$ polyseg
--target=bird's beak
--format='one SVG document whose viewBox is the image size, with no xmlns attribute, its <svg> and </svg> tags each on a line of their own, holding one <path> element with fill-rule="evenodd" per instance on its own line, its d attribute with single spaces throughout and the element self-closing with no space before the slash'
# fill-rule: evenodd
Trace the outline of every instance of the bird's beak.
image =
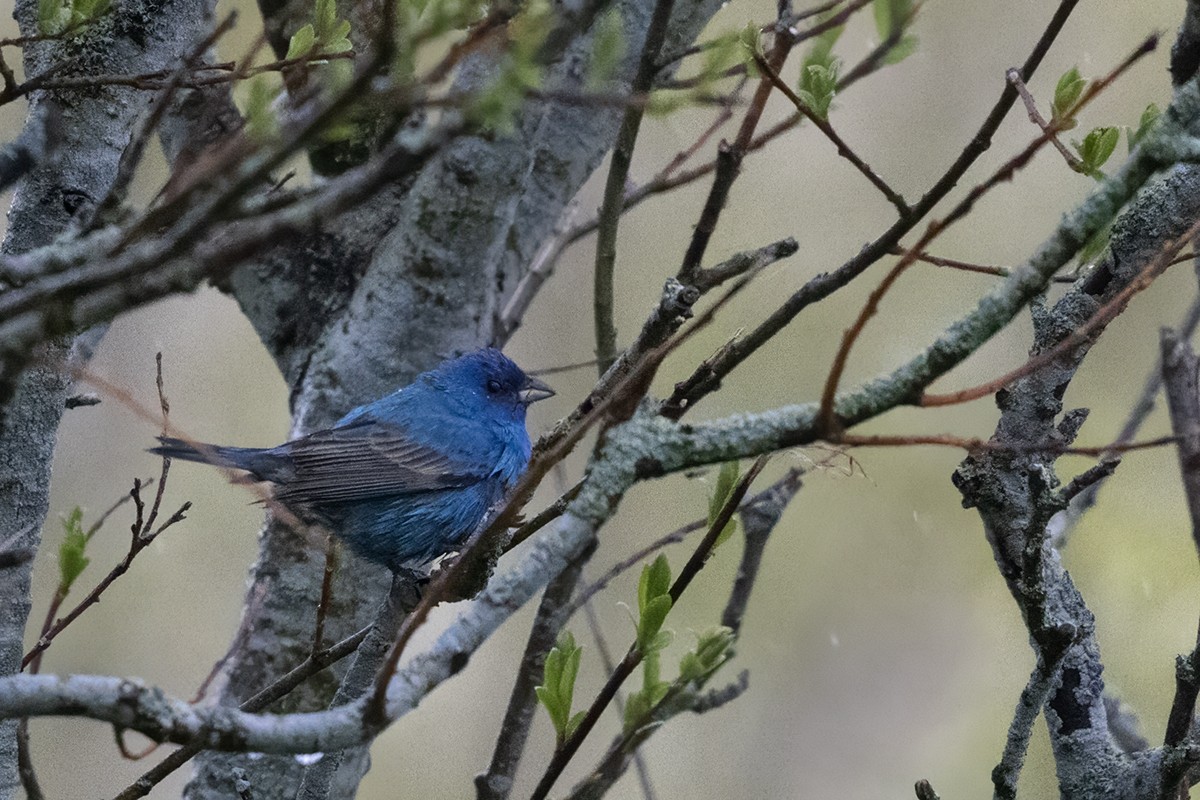
<svg viewBox="0 0 1200 800">
<path fill-rule="evenodd" d="M 535 377 L 528 377 L 524 386 L 520 393 L 521 401 L 526 405 L 548 398 L 555 395 L 555 391 L 548 385 Z"/>
</svg>

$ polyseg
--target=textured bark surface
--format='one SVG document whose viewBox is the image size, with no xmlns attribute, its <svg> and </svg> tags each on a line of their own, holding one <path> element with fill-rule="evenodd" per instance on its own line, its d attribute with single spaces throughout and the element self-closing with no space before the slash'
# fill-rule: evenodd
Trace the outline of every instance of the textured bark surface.
<svg viewBox="0 0 1200 800">
<path fill-rule="evenodd" d="M 1001 572 L 1022 609 L 1042 663 L 1058 663 L 1044 707 L 1062 793 L 1066 800 L 1160 797 L 1163 753 L 1155 749 L 1128 755 L 1118 748 L 1110 734 L 1104 696 L 1103 668 L 1092 615 L 1045 534 L 1051 517 L 1063 509 L 1052 455 L 1030 449 L 1037 445 L 1070 445 L 1086 419 L 1087 409 L 1064 410 L 1062 397 L 1091 346 L 1090 340 L 997 394 L 1001 417 L 991 441 L 1014 449 L 970 456 L 954 475 L 966 504 L 978 509 Z M 1034 306 L 1035 353 L 1046 351 L 1087 322 L 1098 309 L 1132 281 L 1165 244 L 1183 235 L 1200 215 L 1200 171 L 1190 165 L 1178 165 L 1161 180 L 1147 187 L 1115 223 L 1109 250 L 1096 267 L 1051 308 Z M 1063 653 L 1049 653 L 1043 633 L 1051 640 L 1055 631 L 1072 631 Z M 1026 574 L 1031 563 L 1039 565 L 1040 575 Z"/>
<path fill-rule="evenodd" d="M 152 95 L 126 88 L 111 86 L 84 91 L 34 92 L 30 98 L 30 116 L 51 114 L 62 139 L 53 157 L 25 176 L 13 198 L 3 252 L 17 253 L 50 243 L 77 215 L 86 214 L 105 196 L 114 178 L 121 154 Z M 0 415 L 0 542 L 37 549 L 48 505 L 50 470 L 58 425 L 71 382 L 65 370 L 71 363 L 85 360 L 102 331 L 90 331 L 69 344 L 47 345 L 20 379 L 15 393 Z M 121 4 L 98 25 L 62 43 L 46 42 L 24 47 L 25 73 L 33 76 L 68 57 L 76 60 L 60 74 L 137 73 L 169 68 L 211 25 L 206 0 L 136 0 Z M 0 573 L 0 675 L 19 671 L 30 601 L 31 561 Z M 15 722 L 0 723 L 0 798 L 12 797 L 17 789 Z M 37 33 L 36 0 L 21 0 L 14 11 L 23 35 Z"/>
</svg>

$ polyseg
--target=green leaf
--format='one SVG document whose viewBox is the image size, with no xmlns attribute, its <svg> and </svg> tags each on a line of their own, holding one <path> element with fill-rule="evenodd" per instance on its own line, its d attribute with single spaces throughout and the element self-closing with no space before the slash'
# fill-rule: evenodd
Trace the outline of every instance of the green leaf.
<svg viewBox="0 0 1200 800">
<path fill-rule="evenodd" d="M 713 493 L 710 499 L 708 513 L 708 523 L 711 527 L 719 513 L 728 501 L 736 486 L 740 474 L 739 463 L 736 459 L 722 464 L 718 473 Z"/>
<path fill-rule="evenodd" d="M 881 39 L 886 39 L 898 30 L 906 26 L 912 20 L 912 0 L 875 0 L 872 4 L 877 33 Z"/>
<path fill-rule="evenodd" d="M 644 687 L 642 691 L 647 697 L 651 710 L 661 702 L 665 698 L 671 687 L 671 684 L 667 682 L 659 682 L 647 687 Z"/>
<path fill-rule="evenodd" d="M 671 571 L 667 557 L 663 554 L 659 554 L 655 561 L 643 569 L 642 577 L 639 588 L 639 610 L 644 611 L 646 603 L 669 593 L 671 578 Z"/>
<path fill-rule="evenodd" d="M 1119 132 L 1118 128 L 1111 126 L 1096 128 L 1089 132 L 1082 142 L 1072 142 L 1079 155 L 1081 164 L 1078 169 L 1085 174 L 1094 177 L 1102 177 L 1100 169 L 1113 153 L 1119 140 Z"/>
<path fill-rule="evenodd" d="M 306 24 L 296 31 L 289 40 L 289 47 L 285 57 L 287 59 L 294 59 L 299 58 L 308 54 L 312 51 L 316 41 L 316 35 L 312 24 Z"/>
<path fill-rule="evenodd" d="M 722 464 L 718 474 L 716 484 L 708 505 L 708 523 L 711 527 L 716 521 L 721 511 L 729 501 L 737 485 L 740 474 L 738 461 L 734 460 Z M 814 112 L 824 119 L 827 115 L 832 92 L 822 105 L 816 98 L 811 101 L 804 95 L 811 93 L 802 88 L 800 95 Z M 735 514 L 718 535 L 710 554 L 730 538 L 737 530 L 737 519 Z M 811 69 L 821 69 L 819 66 Z"/>
<path fill-rule="evenodd" d="M 679 671 L 681 680 L 689 682 L 697 682 L 702 680 L 706 675 L 706 669 L 700 661 L 695 652 L 689 651 L 681 658 Z"/>
<path fill-rule="evenodd" d="M 572 634 L 568 631 L 563 631 L 554 647 L 548 652 L 544 664 L 542 685 L 535 687 L 535 693 L 547 711 L 555 730 L 560 745 L 570 734 L 569 728 L 571 721 L 570 711 L 573 701 L 573 691 L 580 664 L 582 648 L 576 644 Z"/>
<path fill-rule="evenodd" d="M 834 60 L 832 51 L 845 29 L 845 24 L 835 26 L 825 31 L 815 38 L 801 65 L 802 71 L 809 66 L 813 65 L 830 66 Z M 831 11 L 818 17 L 820 22 L 825 22 L 832 18 L 835 12 Z"/>
<path fill-rule="evenodd" d="M 734 32 L 724 34 L 711 41 L 704 51 L 700 73 L 701 79 L 706 82 L 714 80 L 727 70 L 739 63 L 743 49 L 741 42 L 741 32 Z"/>
<path fill-rule="evenodd" d="M 109 0 L 73 0 L 71 12 L 70 24 L 81 25 L 96 19 L 107 11 L 109 7 Z"/>
<path fill-rule="evenodd" d="M 596 23 L 596 32 L 590 58 L 590 63 L 587 73 L 587 85 L 593 89 L 602 86 L 612 78 L 626 53 L 626 44 L 622 18 L 619 11 L 614 8 L 602 15 Z"/>
<path fill-rule="evenodd" d="M 1061 75 L 1057 83 L 1051 108 L 1052 112 L 1051 119 L 1059 125 L 1059 130 L 1068 130 L 1074 127 L 1073 114 L 1073 107 L 1081 96 L 1088 81 L 1081 77 L 1077 67 L 1073 67 Z"/>
<path fill-rule="evenodd" d="M 700 683 L 705 680 L 731 656 L 734 637 L 733 631 L 725 626 L 714 626 L 697 635 L 697 643 L 694 649 L 683 656 L 680 662 L 680 680 Z"/>
<path fill-rule="evenodd" d="M 273 105 L 279 90 L 278 86 L 273 86 L 270 78 L 266 75 L 258 75 L 249 81 L 246 91 L 244 112 L 247 132 L 251 138 L 259 142 L 270 141 L 278 136 L 279 124 Z"/>
<path fill-rule="evenodd" d="M 1132 151 L 1136 145 L 1142 141 L 1146 135 L 1157 123 L 1161 115 L 1161 111 L 1155 103 L 1150 103 L 1143 112 L 1140 118 L 1137 130 L 1127 129 L 1127 143 L 1129 151 Z"/>
<path fill-rule="evenodd" d="M 892 33 L 895 22 L 893 12 L 893 3 L 888 0 L 875 0 L 872 4 L 875 24 L 878 35 L 882 38 L 886 38 Z"/>
<path fill-rule="evenodd" d="M 698 635 L 698 641 L 694 652 L 702 663 L 710 666 L 718 663 L 725 658 L 731 647 L 734 639 L 733 630 L 726 626 L 719 625 L 708 628 Z"/>
<path fill-rule="evenodd" d="M 642 611 L 638 627 L 637 644 L 639 649 L 644 653 L 650 648 L 672 606 L 672 601 L 669 595 L 660 595 L 649 602 Z"/>
<path fill-rule="evenodd" d="M 669 90 L 659 90 L 651 92 L 645 107 L 645 114 L 654 117 L 663 117 L 671 114 L 688 105 L 689 99 L 688 93 Z"/>
<path fill-rule="evenodd" d="M 1077 263 L 1084 266 L 1094 263 L 1107 247 L 1112 234 L 1112 221 L 1110 220 L 1104 227 L 1090 238 L 1077 253 Z"/>
<path fill-rule="evenodd" d="M 560 649 L 556 646 L 550 650 L 545 659 L 543 670 L 543 685 L 555 692 L 556 698 L 563 670 L 564 655 Z"/>
<path fill-rule="evenodd" d="M 665 649 L 671 645 L 674 640 L 674 631 L 667 629 L 661 629 L 651 640 L 647 646 L 647 650 L 657 652 Z"/>
<path fill-rule="evenodd" d="M 661 678 L 661 660 L 659 652 L 653 649 L 649 649 L 643 653 L 642 669 L 643 673 L 643 687 L 652 686 L 658 683 Z"/>
<path fill-rule="evenodd" d="M 90 562 L 85 553 L 88 538 L 82 527 L 82 509 L 76 506 L 69 515 L 62 518 L 65 535 L 59 551 L 60 586 L 64 595 Z"/>
<path fill-rule="evenodd" d="M 573 649 L 566 651 L 564 655 L 564 662 L 561 675 L 558 684 L 558 690 L 559 696 L 565 708 L 569 709 L 572 705 L 574 688 L 581 660 L 581 648 L 573 646 Z"/>
<path fill-rule="evenodd" d="M 528 92 L 541 84 L 543 70 L 537 59 L 538 52 L 554 22 L 553 13 L 548 3 L 541 0 L 531 0 L 508 26 L 509 44 L 503 61 L 489 84 L 475 94 L 467 109 L 468 118 L 480 127 L 504 134 L 512 130 L 516 113 Z"/>
<path fill-rule="evenodd" d="M 327 40 L 333 37 L 338 24 L 338 20 L 336 0 L 315 0 L 314 7 L 314 26 L 318 39 Z"/>
<path fill-rule="evenodd" d="M 70 23 L 72 15 L 72 7 L 69 0 L 39 0 L 37 10 L 38 16 L 37 20 L 39 33 L 48 36 L 58 35 L 64 31 Z"/>
<path fill-rule="evenodd" d="M 546 709 L 553 725 L 557 733 L 565 728 L 565 724 L 562 720 L 564 715 L 560 706 L 556 695 L 545 686 L 536 686 L 535 693 Z"/>
<path fill-rule="evenodd" d="M 916 51 L 920 40 L 915 35 L 904 35 L 889 49 L 883 59 L 883 63 L 889 65 L 895 65 L 906 59 Z"/>
<path fill-rule="evenodd" d="M 650 710 L 650 704 L 646 695 L 640 691 L 630 695 L 626 701 L 624 720 L 624 731 L 626 735 L 631 734 L 645 722 Z"/>
<path fill-rule="evenodd" d="M 571 737 L 574 733 L 587 714 L 586 710 L 581 710 L 572 716 L 567 722 L 564 729 L 564 740 Z"/>
<path fill-rule="evenodd" d="M 752 22 L 746 25 L 739 34 L 738 40 L 743 52 L 743 59 L 749 75 L 757 77 L 759 72 L 756 58 L 763 58 L 763 51 L 761 41 L 761 34 L 758 27 Z"/>
</svg>

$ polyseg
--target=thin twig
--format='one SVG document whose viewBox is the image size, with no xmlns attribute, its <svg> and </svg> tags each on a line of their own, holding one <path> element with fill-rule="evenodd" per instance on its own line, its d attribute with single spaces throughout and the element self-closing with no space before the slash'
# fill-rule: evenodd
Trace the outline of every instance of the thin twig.
<svg viewBox="0 0 1200 800">
<path fill-rule="evenodd" d="M 495 340 L 500 344 L 506 342 L 519 327 L 524 316 L 542 286 L 552 274 L 562 253 L 570 243 L 568 235 L 571 223 L 578 211 L 578 200 L 573 200 L 563 212 L 551 233 L 543 243 L 532 260 L 527 271 L 521 278 L 496 322 Z"/>
<path fill-rule="evenodd" d="M 820 425 L 826 432 L 836 432 L 841 426 L 834 413 L 834 402 L 840 379 L 846 367 L 850 353 L 869 320 L 875 315 L 883 298 L 915 260 L 913 256 L 905 255 L 889 272 L 871 293 L 856 319 L 844 333 L 839 349 L 832 363 L 821 397 Z M 929 244 L 954 223 L 968 215 L 978 201 L 992 189 L 1011 180 L 1015 173 L 1026 166 L 1059 127 L 1062 121 L 1057 121 L 1019 153 L 1002 165 L 985 180 L 971 189 L 964 198 L 942 218 L 931 221 L 917 243 L 909 249 L 910 253 L 923 252 Z M 1158 37 L 1155 33 L 1147 38 L 1128 56 L 1103 78 L 1091 83 L 1072 107 L 1072 114 L 1082 109 L 1110 86 L 1134 64 L 1157 47 Z M 994 389 L 984 394 L 994 394 Z"/>
<path fill-rule="evenodd" d="M 911 215 L 912 210 L 902 196 L 888 185 L 871 167 L 856 154 L 826 119 L 816 114 L 757 52 L 754 57 L 759 69 L 781 93 L 791 101 L 798 111 L 829 139 L 836 147 L 838 155 L 846 159 L 861 174 L 895 207 L 901 219 Z"/>
<path fill-rule="evenodd" d="M 1147 263 L 1133 280 L 1094 313 L 1087 322 L 1050 348 L 1030 358 L 1021 366 L 999 377 L 973 387 L 946 394 L 923 394 L 918 404 L 924 407 L 932 407 L 957 404 L 992 395 L 1012 382 L 1037 370 L 1090 340 L 1122 312 L 1133 297 L 1147 288 L 1173 263 L 1180 263 L 1174 258 L 1200 231 L 1200 221 L 1196 221 L 1182 236 L 1164 244 L 1156 256 Z"/>
<path fill-rule="evenodd" d="M 720 386 L 723 379 L 786 326 L 803 310 L 847 285 L 888 252 L 955 187 L 960 179 L 990 145 L 992 137 L 1017 99 L 1017 91 L 1007 84 L 999 98 L 977 131 L 955 160 L 913 207 L 912 215 L 905 219 L 900 219 L 859 253 L 833 272 L 819 275 L 804 285 L 752 331 L 696 370 L 690 377 L 678 384 L 665 406 L 664 413 L 668 418 L 678 419 L 704 397 Z M 1079 0 L 1062 0 L 1022 67 L 1022 76 L 1027 82 L 1039 66 Z"/>
<path fill-rule="evenodd" d="M 40 666 L 41 655 L 53 642 L 55 638 L 89 608 L 99 602 L 101 595 L 115 580 L 127 572 L 136 556 L 149 545 L 165 530 L 183 520 L 191 505 L 190 501 L 185 503 L 161 525 L 154 527 L 164 496 L 171 460 L 164 457 L 154 499 L 147 515 L 141 493 L 145 485 L 137 478 L 129 495 L 136 508 L 135 520 L 131 527 L 131 536 L 129 548 L 125 556 L 88 594 L 76 607 L 43 631 L 38 640 L 22 659 L 22 670 L 36 663 Z M 161 352 L 156 357 L 156 382 L 162 415 L 163 430 L 167 430 L 169 405 L 163 390 Z M 88 538 L 98 530 L 100 525 L 121 503 L 117 503 L 89 530 Z M 47 621 L 55 612 L 57 605 L 52 602 Z M 60 586 L 61 596 L 59 603 L 66 597 L 66 589 Z"/>
<path fill-rule="evenodd" d="M 978 438 L 956 436 L 951 434 L 938 434 L 900 435 L 896 436 L 843 434 L 835 440 L 839 446 L 856 447 L 905 447 L 921 445 L 931 445 L 957 448 L 972 452 L 1030 452 L 1099 457 L 1111 454 L 1157 448 L 1176 443 L 1176 436 L 1165 436 L 1138 442 L 1112 443 L 1094 447 L 1078 446 L 1067 446 L 1054 442 L 1036 443 L 1019 447 L 1012 444 L 991 441 Z"/>
<path fill-rule="evenodd" d="M 159 90 L 148 112 L 122 152 L 115 176 L 106 194 L 94 208 L 89 223 L 82 226 L 85 231 L 104 224 L 123 201 L 135 170 L 140 163 L 147 144 L 167 110 L 172 99 L 195 62 L 226 33 L 232 29 L 237 17 L 236 11 L 231 11 L 210 33 L 199 42 L 182 59 L 179 67 L 169 77 Z"/>
<path fill-rule="evenodd" d="M 999 277 L 1007 277 L 1012 273 L 1012 268 L 979 264 L 932 255 L 928 253 L 915 253 L 911 256 L 918 261 L 941 267 L 962 271 Z M 1070 284 L 1076 282 L 1077 276 L 1069 275 L 1055 275 L 1051 282 L 1063 284 Z M 904 256 L 911 252 L 902 247 L 896 246 L 889 251 L 891 255 Z"/>
<path fill-rule="evenodd" d="M 1051 129 L 1051 125 L 1042 116 L 1037 107 L 1036 100 L 1032 97 L 1020 75 L 1019 71 L 1011 67 L 1006 73 L 1005 77 L 1017 90 L 1025 106 L 1029 119 L 1050 137 L 1050 142 L 1063 157 L 1070 168 L 1077 172 L 1082 171 L 1082 162 L 1066 148 L 1058 138 L 1057 134 L 1061 128 Z"/>
<path fill-rule="evenodd" d="M 618 230 L 625 188 L 644 111 L 643 107 L 631 106 L 625 111 L 613 151 L 604 191 L 595 253 L 593 299 L 594 309 L 595 345 L 599 374 L 603 374 L 617 357 L 617 333 L 614 320 L 614 276 Z M 650 92 L 657 69 L 657 60 L 666 35 L 674 0 L 657 0 L 631 87 L 631 93 L 642 94 Z"/>
</svg>

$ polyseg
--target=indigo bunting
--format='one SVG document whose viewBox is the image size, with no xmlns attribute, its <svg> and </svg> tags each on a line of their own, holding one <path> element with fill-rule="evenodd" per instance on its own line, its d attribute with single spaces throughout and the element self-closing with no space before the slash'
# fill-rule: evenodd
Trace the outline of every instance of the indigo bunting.
<svg viewBox="0 0 1200 800">
<path fill-rule="evenodd" d="M 266 449 L 194 444 L 176 438 L 160 437 L 161 445 L 149 451 L 159 455 L 244 470 L 255 480 L 274 483 L 274 498 L 302 517 L 323 523 L 362 557 L 395 570 L 417 568 L 456 549 L 525 470 L 532 451 L 525 425 L 527 405 L 555 394 L 544 382 L 528 376 L 504 354 L 490 347 L 447 361 L 392 394 L 352 410 L 330 428 Z"/>
</svg>

